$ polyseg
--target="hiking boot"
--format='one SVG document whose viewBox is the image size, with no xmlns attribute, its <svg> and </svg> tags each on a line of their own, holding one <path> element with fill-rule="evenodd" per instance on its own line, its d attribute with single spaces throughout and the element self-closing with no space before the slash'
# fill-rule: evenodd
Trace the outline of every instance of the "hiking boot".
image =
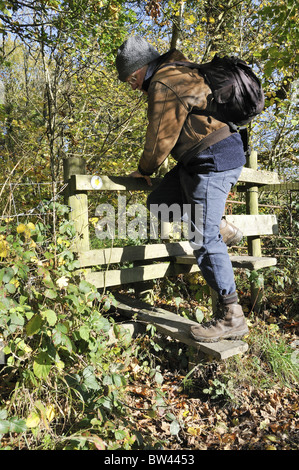
<svg viewBox="0 0 299 470">
<path fill-rule="evenodd" d="M 248 334 L 248 328 L 241 305 L 235 303 L 226 305 L 222 305 L 216 314 L 216 318 L 213 320 L 202 325 L 192 326 L 190 332 L 194 340 L 201 342 L 216 342 L 225 339 L 241 339 L 244 335 Z"/>
<path fill-rule="evenodd" d="M 220 228 L 220 233 L 222 236 L 224 243 L 228 246 L 235 245 L 239 243 L 243 237 L 243 233 L 237 227 L 230 223 L 225 220 L 227 219 L 221 219 Z"/>
</svg>

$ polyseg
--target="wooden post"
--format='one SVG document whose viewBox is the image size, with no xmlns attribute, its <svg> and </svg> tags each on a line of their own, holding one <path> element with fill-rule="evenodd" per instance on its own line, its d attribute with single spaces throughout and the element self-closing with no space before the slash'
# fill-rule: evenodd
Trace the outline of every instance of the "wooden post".
<svg viewBox="0 0 299 470">
<path fill-rule="evenodd" d="M 70 207 L 69 220 L 73 221 L 76 229 L 77 235 L 74 242 L 74 251 L 85 251 L 89 250 L 89 238 L 88 215 L 88 203 L 87 192 L 83 191 L 77 191 L 73 186 L 71 176 L 74 175 L 82 175 L 86 174 L 85 159 L 78 157 L 70 157 L 72 158 L 65 159 L 63 163 L 64 173 L 64 182 L 69 184 L 68 185 L 65 192 L 65 203 Z"/>
<path fill-rule="evenodd" d="M 169 160 L 167 157 L 159 168 L 157 172 L 157 176 L 160 177 L 164 177 L 169 170 Z M 164 235 L 168 234 L 168 236 L 167 240 L 169 240 L 169 236 L 171 232 L 171 222 L 161 221 L 161 236 L 163 232 Z"/>
<path fill-rule="evenodd" d="M 250 186 L 247 191 L 246 196 L 246 206 L 247 214 L 253 215 L 257 215 L 259 213 L 258 204 L 258 186 Z M 257 282 L 253 281 L 251 283 L 251 300 L 254 311 L 257 312 L 260 310 L 262 301 L 263 293 L 263 285 L 257 285 Z M 248 254 L 255 257 L 261 257 L 261 241 L 260 236 L 248 236 Z M 257 151 L 251 151 L 248 160 L 247 167 L 256 170 L 258 165 L 257 160 Z"/>
</svg>

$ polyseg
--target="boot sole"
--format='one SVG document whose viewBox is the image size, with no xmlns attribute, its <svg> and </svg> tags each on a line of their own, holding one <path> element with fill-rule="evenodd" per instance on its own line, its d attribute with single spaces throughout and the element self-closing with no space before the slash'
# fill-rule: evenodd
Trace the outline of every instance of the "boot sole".
<svg viewBox="0 0 299 470">
<path fill-rule="evenodd" d="M 240 332 L 233 334 L 233 333 L 216 337 L 212 338 L 200 337 L 198 336 L 196 337 L 191 333 L 192 338 L 195 340 L 199 342 L 205 343 L 209 343 L 218 342 L 222 340 L 236 340 L 241 339 L 249 333 L 249 330 L 247 329 L 242 332 Z"/>
</svg>

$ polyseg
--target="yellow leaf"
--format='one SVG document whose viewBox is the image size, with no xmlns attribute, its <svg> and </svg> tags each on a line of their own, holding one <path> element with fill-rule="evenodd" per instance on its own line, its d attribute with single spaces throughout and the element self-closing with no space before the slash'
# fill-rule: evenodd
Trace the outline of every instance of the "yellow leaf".
<svg viewBox="0 0 299 470">
<path fill-rule="evenodd" d="M 19 234 L 24 232 L 26 231 L 26 227 L 24 223 L 23 225 L 22 223 L 18 225 L 17 229 L 17 233 L 19 233 Z"/>
<path fill-rule="evenodd" d="M 201 434 L 201 429 L 198 427 L 189 427 L 187 430 L 188 434 L 193 435 L 191 436 L 196 436 Z"/>
<path fill-rule="evenodd" d="M 38 426 L 40 422 L 40 417 L 38 413 L 34 412 L 31 412 L 26 421 L 26 426 L 29 428 L 34 428 Z"/>
<path fill-rule="evenodd" d="M 8 243 L 4 240 L 0 240 L 0 258 L 4 258 L 8 256 L 9 248 L 9 247 Z"/>
<path fill-rule="evenodd" d="M 191 14 L 189 17 L 185 18 L 185 21 L 187 25 L 191 25 L 191 24 L 195 23 L 196 19 L 194 15 Z"/>
<path fill-rule="evenodd" d="M 55 409 L 53 405 L 50 405 L 46 407 L 46 416 L 49 422 L 53 421 L 53 420 L 55 417 Z"/>
<path fill-rule="evenodd" d="M 14 278 L 10 281 L 10 285 L 11 284 L 15 285 L 16 288 L 18 288 L 20 284 L 18 279 L 14 279 Z"/>
<path fill-rule="evenodd" d="M 26 227 L 24 233 L 24 234 L 26 238 L 30 238 L 31 236 L 31 230 Z"/>
<path fill-rule="evenodd" d="M 58 369 L 58 370 L 62 371 L 64 369 L 64 365 L 65 365 L 63 361 L 57 361 L 55 364 Z M 51 337 L 51 332 L 50 335 Z"/>
<path fill-rule="evenodd" d="M 27 225 L 27 229 L 28 228 L 33 231 L 34 229 L 35 231 L 35 225 L 33 223 L 29 222 Z"/>
</svg>

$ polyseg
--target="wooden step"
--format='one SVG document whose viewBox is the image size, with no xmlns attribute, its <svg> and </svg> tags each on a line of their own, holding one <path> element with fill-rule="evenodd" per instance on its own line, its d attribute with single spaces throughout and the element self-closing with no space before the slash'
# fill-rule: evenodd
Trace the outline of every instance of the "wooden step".
<svg viewBox="0 0 299 470">
<path fill-rule="evenodd" d="M 117 269 L 111 270 L 107 269 L 100 271 L 88 271 L 85 275 L 85 279 L 99 289 L 107 287 L 124 285 L 130 283 L 136 283 L 140 281 L 145 281 L 167 277 L 176 276 L 180 274 L 194 273 L 199 271 L 194 255 L 185 255 L 176 257 L 174 262 L 170 261 L 138 266 L 130 268 Z M 231 256 L 232 266 L 236 268 L 255 270 L 261 269 L 266 267 L 275 266 L 277 262 L 276 258 L 244 256 Z"/>
<path fill-rule="evenodd" d="M 233 255 L 230 257 L 233 267 L 238 268 L 246 269 L 255 270 L 261 269 L 266 267 L 275 266 L 277 263 L 277 259 L 269 257 L 256 257 L 244 255 L 237 256 Z M 194 255 L 185 255 L 176 257 L 176 262 L 179 264 L 192 264 L 190 265 L 196 264 L 196 260 Z"/>
<path fill-rule="evenodd" d="M 239 214 L 241 215 L 226 215 L 225 218 L 228 222 L 236 226 L 243 234 L 243 236 L 247 236 L 278 235 L 278 223 L 276 215 L 270 214 L 245 215 Z"/>
<path fill-rule="evenodd" d="M 153 244 L 132 246 L 117 247 L 100 249 L 96 249 L 78 253 L 78 260 L 79 258 L 81 268 L 89 266 L 106 265 L 112 264 L 146 260 L 157 260 L 157 259 L 173 257 L 193 253 L 193 251 L 188 241 L 182 241 L 180 242 L 174 242 Z"/>
<path fill-rule="evenodd" d="M 140 300 L 130 298 L 121 294 L 116 294 L 117 305 L 116 310 L 120 312 L 127 317 L 146 324 L 150 324 L 155 326 L 157 331 L 164 335 L 169 336 L 200 351 L 209 356 L 216 359 L 226 359 L 229 357 L 246 352 L 248 348 L 248 344 L 241 340 L 224 340 L 213 343 L 203 343 L 195 341 L 190 335 L 190 327 L 193 325 L 197 327 L 198 323 L 180 316 L 171 312 L 165 310 L 161 308 L 154 307 Z"/>
<path fill-rule="evenodd" d="M 181 264 L 169 261 L 152 264 L 120 269 L 86 272 L 85 277 L 86 281 L 92 284 L 96 287 L 101 288 L 124 285 L 130 283 L 136 283 L 142 281 L 146 281 L 166 277 L 170 277 L 188 273 L 198 272 L 200 268 L 195 264 Z"/>
<path fill-rule="evenodd" d="M 173 241 L 175 242 L 155 243 L 144 245 L 130 246 L 96 249 L 77 253 L 81 268 L 91 266 L 104 265 L 137 261 L 148 260 L 156 260 L 164 258 L 174 257 L 184 255 L 192 255 L 193 251 L 188 241 Z M 239 228 L 242 232 L 244 236 L 254 236 L 278 234 L 278 223 L 275 215 L 226 215 L 226 220 Z"/>
</svg>

